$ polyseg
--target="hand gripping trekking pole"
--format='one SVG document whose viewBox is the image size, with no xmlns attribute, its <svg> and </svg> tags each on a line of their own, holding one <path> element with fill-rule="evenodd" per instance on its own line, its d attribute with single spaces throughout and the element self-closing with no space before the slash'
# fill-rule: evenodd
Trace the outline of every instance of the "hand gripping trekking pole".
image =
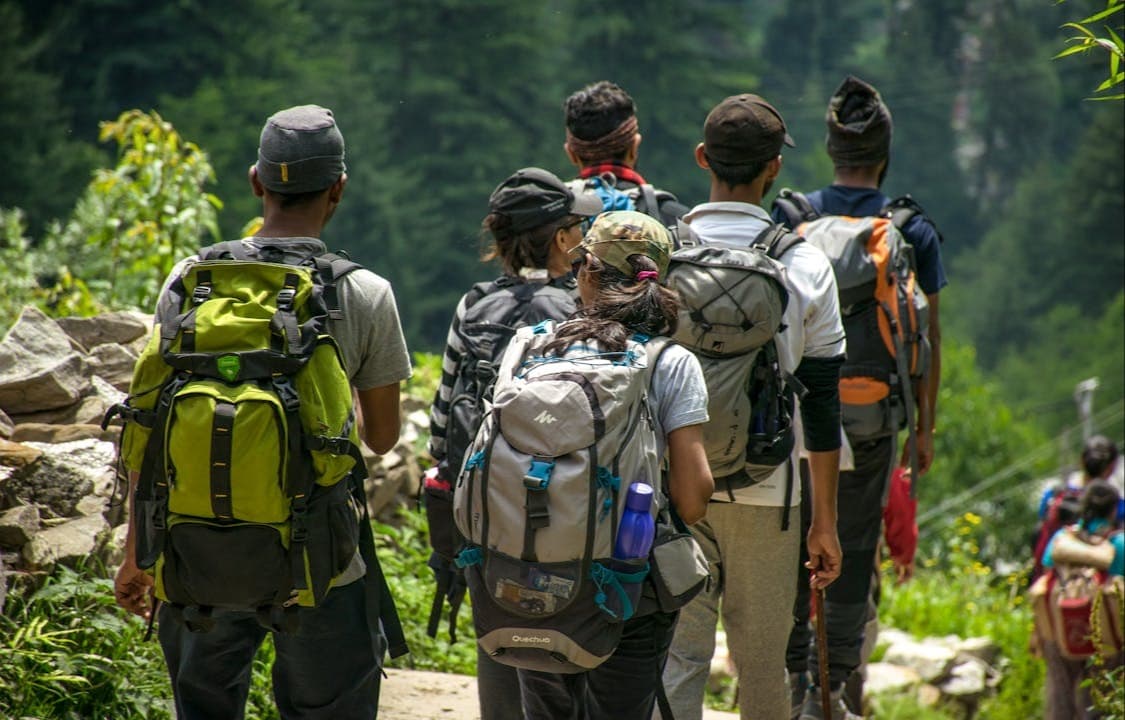
<svg viewBox="0 0 1125 720">
<path fill-rule="evenodd" d="M 816 587 L 813 594 L 814 610 L 816 617 L 816 625 L 819 685 L 821 693 L 821 701 L 824 718 L 832 718 L 832 711 L 831 690 L 829 683 L 827 636 L 827 619 L 825 615 L 825 588 Z"/>
</svg>

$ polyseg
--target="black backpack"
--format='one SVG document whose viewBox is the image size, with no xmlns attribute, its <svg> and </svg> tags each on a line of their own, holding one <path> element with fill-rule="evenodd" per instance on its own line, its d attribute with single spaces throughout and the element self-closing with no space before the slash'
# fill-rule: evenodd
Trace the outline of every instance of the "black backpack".
<svg viewBox="0 0 1125 720">
<path fill-rule="evenodd" d="M 445 457 L 438 467 L 443 478 L 455 478 L 464 464 L 466 452 L 472 443 L 481 424 L 484 402 L 489 400 L 501 357 L 511 338 L 520 327 L 535 325 L 544 320 L 564 320 L 576 310 L 576 284 L 572 277 L 547 283 L 529 282 L 507 275 L 490 282 L 476 283 L 466 295 L 464 312 L 458 330 L 464 349 L 458 374 L 454 379 L 448 414 Z M 455 641 L 456 615 L 465 592 L 463 573 L 454 565 L 454 558 L 464 542 L 454 523 L 452 511 L 452 489 L 447 482 L 426 482 L 423 488 L 432 552 L 429 565 L 435 574 L 437 589 L 428 626 L 429 636 L 436 637 L 444 597 L 450 602 L 449 635 Z"/>
</svg>

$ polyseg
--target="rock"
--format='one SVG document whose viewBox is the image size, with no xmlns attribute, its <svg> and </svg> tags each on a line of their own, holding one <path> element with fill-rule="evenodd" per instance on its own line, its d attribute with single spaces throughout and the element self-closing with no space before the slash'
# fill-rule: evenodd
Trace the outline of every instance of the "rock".
<svg viewBox="0 0 1125 720">
<path fill-rule="evenodd" d="M 421 472 L 416 460 L 412 457 L 396 465 L 388 467 L 382 477 L 377 479 L 374 483 L 369 483 L 367 493 L 369 511 L 372 517 L 377 517 L 383 520 L 389 520 L 393 514 L 394 502 L 395 498 L 401 494 L 410 495 L 418 485 Z"/>
<path fill-rule="evenodd" d="M 136 311 L 115 311 L 92 317 L 70 317 L 60 318 L 55 321 L 61 329 L 83 347 L 91 351 L 105 344 L 126 344 L 146 335 L 151 330 L 151 316 Z"/>
<path fill-rule="evenodd" d="M 101 514 L 81 517 L 38 533 L 23 549 L 23 557 L 29 567 L 36 569 L 47 569 L 56 564 L 73 565 L 90 557 L 97 549 L 100 535 L 109 530 L 109 526 Z"/>
<path fill-rule="evenodd" d="M 408 425 L 412 426 L 419 431 L 428 431 L 430 426 L 429 409 L 419 409 L 409 414 L 406 419 Z"/>
<path fill-rule="evenodd" d="M 104 514 L 109 508 L 109 500 L 105 497 L 100 497 L 96 495 L 87 495 L 78 502 L 75 507 L 75 512 L 80 515 Z"/>
<path fill-rule="evenodd" d="M 7 439 L 11 438 L 15 430 L 15 424 L 7 414 L 2 410 L 0 410 L 0 439 Z"/>
<path fill-rule="evenodd" d="M 941 690 L 932 684 L 925 683 L 919 686 L 917 690 L 917 698 L 920 705 L 929 708 L 935 708 L 941 700 L 942 696 Z"/>
<path fill-rule="evenodd" d="M 0 614 L 2 614 L 6 598 L 7 586 L 7 572 L 5 563 L 2 556 L 0 556 Z"/>
<path fill-rule="evenodd" d="M 87 359 L 92 372 L 108 381 L 113 387 L 122 392 L 127 392 L 132 379 L 133 372 L 137 357 L 122 345 L 110 343 L 106 343 L 97 346 L 91 351 Z"/>
<path fill-rule="evenodd" d="M 989 668 L 983 661 L 974 658 L 957 664 L 950 670 L 949 677 L 938 685 L 943 694 L 959 698 L 979 698 L 986 691 Z"/>
<path fill-rule="evenodd" d="M 24 309 L 16 323 L 0 343 L 0 406 L 9 416 L 67 407 L 77 402 L 88 385 L 86 363 L 82 356 L 72 350 L 69 338 L 58 325 L 36 308 L 29 306 Z"/>
<path fill-rule="evenodd" d="M 105 566 L 110 569 L 117 568 L 123 562 L 125 555 L 125 542 L 128 526 L 123 524 L 114 527 L 107 537 L 100 551 L 100 556 Z"/>
<path fill-rule="evenodd" d="M 23 547 L 40 530 L 40 514 L 38 508 L 33 505 L 22 505 L 9 509 L 0 515 L 0 547 L 17 550 Z"/>
<path fill-rule="evenodd" d="M 899 639 L 888 648 L 883 658 L 883 662 L 912 668 L 917 671 L 923 681 L 931 683 L 946 677 L 956 658 L 955 651 L 945 646 L 932 643 L 919 642 L 911 639 Z"/>
<path fill-rule="evenodd" d="M 39 461 L 43 453 L 35 447 L 19 442 L 0 440 L 0 466 L 19 469 L 27 468 Z"/>
<path fill-rule="evenodd" d="M 959 659 L 974 658 L 978 659 L 990 666 L 995 665 L 1000 656 L 1001 649 L 998 644 L 988 637 L 975 637 L 959 641 L 955 646 Z"/>
<path fill-rule="evenodd" d="M 42 451 L 43 456 L 33 471 L 14 476 L 7 481 L 4 493 L 20 498 L 26 503 L 35 503 L 48 509 L 55 517 L 70 517 L 75 514 L 77 505 L 82 498 L 92 493 L 95 481 L 101 479 L 114 458 L 113 444 L 92 440 L 83 440 L 59 444 L 27 443 L 29 447 Z"/>
<path fill-rule="evenodd" d="M 43 423 L 22 423 L 17 425 L 11 439 L 18 442 L 64 443 L 80 440 L 96 440 L 116 443 L 121 429 L 112 427 L 104 430 L 97 424 L 81 424 L 59 425 Z"/>
<path fill-rule="evenodd" d="M 883 662 L 876 662 L 867 664 L 867 673 L 864 688 L 864 694 L 895 693 L 901 693 L 922 683 L 921 676 L 911 668 Z"/>
<path fill-rule="evenodd" d="M 86 391 L 77 403 L 66 407 L 23 415 L 17 415 L 12 419 L 19 424 L 55 424 L 59 425 L 82 424 L 100 424 L 108 408 L 124 399 L 125 395 L 100 376 L 93 375 L 89 380 Z"/>
</svg>

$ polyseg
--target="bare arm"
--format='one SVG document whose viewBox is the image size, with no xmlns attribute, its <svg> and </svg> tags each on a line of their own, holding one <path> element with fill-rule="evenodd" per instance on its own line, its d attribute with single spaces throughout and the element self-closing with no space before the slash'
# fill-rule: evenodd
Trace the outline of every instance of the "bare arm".
<svg viewBox="0 0 1125 720">
<path fill-rule="evenodd" d="M 356 390 L 357 405 L 360 412 L 357 418 L 359 435 L 371 450 L 378 454 L 386 453 L 393 448 L 398 439 L 401 427 L 400 410 L 400 392 L 398 382 L 365 390 Z"/>
<path fill-rule="evenodd" d="M 703 444 L 702 425 L 690 425 L 671 431 L 668 435 L 669 481 L 669 491 L 672 503 L 681 519 L 688 524 L 696 523 L 705 516 L 708 502 L 714 490 L 714 484 Z"/>
<path fill-rule="evenodd" d="M 154 579 L 136 565 L 136 552 L 134 492 L 139 478 L 139 473 L 129 472 L 129 478 L 127 531 L 124 550 L 124 558 L 115 576 L 115 588 L 114 593 L 117 604 L 128 611 L 147 619 L 152 611 L 149 594 Z"/>
<path fill-rule="evenodd" d="M 825 588 L 838 578 L 841 570 L 842 554 L 837 533 L 837 491 L 839 468 L 839 449 L 833 451 L 809 452 L 809 466 L 811 477 L 812 499 L 812 517 L 807 539 L 809 560 L 806 566 L 815 573 L 811 584 L 815 588 Z"/>
</svg>

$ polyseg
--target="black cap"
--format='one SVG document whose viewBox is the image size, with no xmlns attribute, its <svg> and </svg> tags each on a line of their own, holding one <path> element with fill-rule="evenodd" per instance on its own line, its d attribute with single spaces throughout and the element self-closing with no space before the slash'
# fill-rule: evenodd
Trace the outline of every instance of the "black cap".
<svg viewBox="0 0 1125 720">
<path fill-rule="evenodd" d="M 741 94 L 726 98 L 709 113 L 704 125 L 704 149 L 709 161 L 728 166 L 750 165 L 777 157 L 783 145 L 795 146 L 782 116 L 772 105 L 759 96 L 752 94 Z"/>
<path fill-rule="evenodd" d="M 280 111 L 269 118 L 261 132 L 256 168 L 259 180 L 269 190 L 280 193 L 297 194 L 322 190 L 332 185 L 346 170 L 344 162 L 344 140 L 337 126 L 331 110 L 315 105 L 303 105 Z"/>
<path fill-rule="evenodd" d="M 847 76 L 829 101 L 826 117 L 827 130 L 826 145 L 828 155 L 837 167 L 860 167 L 876 165 L 889 157 L 893 128 L 893 121 L 889 110 L 874 87 L 857 77 Z"/>
<path fill-rule="evenodd" d="M 602 200 L 593 191 L 586 191 L 580 186 L 572 186 L 565 183 L 552 173 L 537 167 L 530 167 L 519 170 L 500 184 L 492 193 L 489 199 L 490 212 L 510 217 L 512 232 L 521 232 L 533 229 L 569 215 L 593 216 L 603 212 Z"/>
</svg>

